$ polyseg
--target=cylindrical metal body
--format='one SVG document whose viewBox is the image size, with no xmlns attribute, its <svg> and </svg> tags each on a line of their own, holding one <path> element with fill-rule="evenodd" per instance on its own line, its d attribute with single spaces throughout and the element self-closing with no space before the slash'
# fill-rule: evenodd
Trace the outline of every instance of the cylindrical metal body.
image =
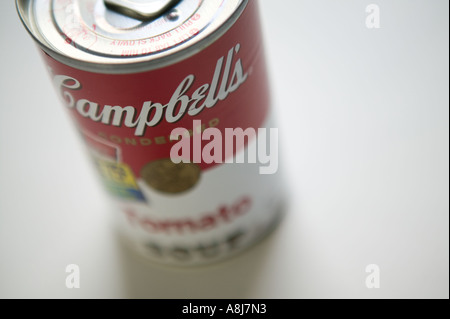
<svg viewBox="0 0 450 319">
<path fill-rule="evenodd" d="M 256 0 L 199 0 L 163 1 L 165 6 L 154 12 L 127 8 L 123 11 L 114 1 L 92 0 L 17 0 L 18 11 L 30 34 L 37 40 L 57 91 L 85 141 L 107 189 L 119 208 L 123 231 L 149 259 L 169 264 L 192 265 L 217 260 L 240 251 L 256 241 L 269 231 L 278 219 L 283 198 L 283 184 L 278 174 L 261 175 L 257 163 L 230 164 L 206 161 L 196 151 L 196 144 L 202 152 L 207 144 L 201 136 L 209 128 L 216 128 L 225 135 L 226 129 L 268 128 L 273 125 L 268 83 Z M 179 141 L 172 136 L 174 128 L 185 128 L 192 145 L 189 160 L 176 164 L 171 159 L 171 150 Z M 240 157 L 257 139 L 251 136 L 233 150 L 232 157 Z M 139 21 L 146 14 L 153 14 L 151 20 Z M 228 142 L 223 140 L 224 161 L 225 149 Z"/>
</svg>

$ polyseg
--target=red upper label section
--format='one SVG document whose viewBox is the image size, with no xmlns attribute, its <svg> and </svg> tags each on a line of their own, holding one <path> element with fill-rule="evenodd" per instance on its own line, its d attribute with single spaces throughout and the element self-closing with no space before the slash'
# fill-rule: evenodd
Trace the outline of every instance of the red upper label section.
<svg viewBox="0 0 450 319">
<path fill-rule="evenodd" d="M 170 136 L 173 129 L 180 127 L 199 133 L 204 128 L 215 127 L 224 132 L 225 128 L 259 128 L 265 121 L 269 107 L 269 94 L 257 6 L 257 1 L 250 1 L 239 19 L 223 36 L 199 53 L 178 63 L 159 69 L 140 73 L 126 74 L 104 74 L 87 72 L 70 67 L 55 60 L 48 55 L 44 55 L 46 62 L 50 66 L 52 78 L 58 92 L 84 136 L 89 146 L 105 156 L 111 155 L 111 160 L 123 162 L 129 165 L 137 177 L 143 165 L 152 161 L 170 157 L 170 150 L 176 141 L 170 141 Z M 201 120 L 203 127 L 193 128 L 193 120 Z M 205 169 L 215 164 L 200 163 L 200 168 Z"/>
</svg>

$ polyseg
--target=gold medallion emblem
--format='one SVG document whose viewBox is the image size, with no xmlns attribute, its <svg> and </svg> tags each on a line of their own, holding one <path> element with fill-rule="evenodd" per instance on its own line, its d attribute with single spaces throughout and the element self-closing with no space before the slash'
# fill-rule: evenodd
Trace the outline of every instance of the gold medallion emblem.
<svg viewBox="0 0 450 319">
<path fill-rule="evenodd" d="M 156 190 L 164 193 L 175 194 L 181 193 L 187 191 L 195 186 L 199 181 L 201 174 L 200 168 L 197 164 L 191 163 L 182 163 L 176 164 L 171 161 L 171 159 L 164 159 L 147 163 L 141 170 L 141 176 L 148 186 L 149 186 Z"/>
</svg>

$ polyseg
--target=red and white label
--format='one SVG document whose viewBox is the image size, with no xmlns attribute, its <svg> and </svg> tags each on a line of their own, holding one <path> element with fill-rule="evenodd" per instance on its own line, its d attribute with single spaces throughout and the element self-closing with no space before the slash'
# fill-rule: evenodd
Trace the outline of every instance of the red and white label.
<svg viewBox="0 0 450 319">
<path fill-rule="evenodd" d="M 150 71 L 128 74 L 107 74 L 88 72 L 70 67 L 44 54 L 58 93 L 75 121 L 92 153 L 106 186 L 117 198 L 122 211 L 121 218 L 128 227 L 126 231 L 143 247 L 156 259 L 171 263 L 186 262 L 193 264 L 239 251 L 260 237 L 277 218 L 276 209 L 281 197 L 281 186 L 278 175 L 260 176 L 257 166 L 248 164 L 225 165 L 195 161 L 180 174 L 185 185 L 189 191 L 178 194 L 164 170 L 172 164 L 163 161 L 170 158 L 172 146 L 178 141 L 170 139 L 172 131 L 177 128 L 186 128 L 193 137 L 209 127 L 218 128 L 222 134 L 228 128 L 257 129 L 268 125 L 270 102 L 268 83 L 256 0 L 249 3 L 235 24 L 221 37 L 200 52 L 180 62 Z M 248 139 L 233 152 L 242 152 L 247 144 L 256 142 Z M 163 176 L 153 184 L 148 180 L 153 176 Z M 202 127 L 193 127 L 194 120 Z M 167 192 L 161 192 L 161 187 L 167 187 Z"/>
<path fill-rule="evenodd" d="M 45 55 L 46 62 L 50 67 L 54 84 L 70 113 L 82 130 L 116 145 L 120 148 L 123 162 L 130 166 L 137 177 L 142 166 L 151 161 L 170 157 L 170 150 L 175 142 L 170 139 L 172 130 L 179 127 L 193 131 L 193 119 L 202 121 L 204 127 L 199 130 L 214 126 L 224 132 L 225 128 L 259 128 L 265 120 L 269 109 L 269 96 L 261 36 L 257 12 L 254 1 L 251 1 L 239 20 L 221 38 L 199 53 L 181 62 L 159 69 L 140 73 L 126 74 L 104 74 L 87 72 L 70 67 L 55 60 L 49 56 Z M 206 169 L 215 165 L 201 162 L 199 167 Z"/>
</svg>

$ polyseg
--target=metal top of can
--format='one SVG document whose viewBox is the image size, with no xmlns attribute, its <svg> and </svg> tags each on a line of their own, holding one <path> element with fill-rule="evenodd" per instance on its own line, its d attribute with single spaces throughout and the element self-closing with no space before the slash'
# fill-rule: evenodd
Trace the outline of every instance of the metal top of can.
<svg viewBox="0 0 450 319">
<path fill-rule="evenodd" d="M 153 69 L 177 62 L 200 51 L 213 42 L 229 29 L 238 18 L 249 0 L 16 0 L 17 9 L 22 20 L 27 29 L 49 55 L 64 63 L 83 70 L 105 73 L 127 73 Z"/>
</svg>

